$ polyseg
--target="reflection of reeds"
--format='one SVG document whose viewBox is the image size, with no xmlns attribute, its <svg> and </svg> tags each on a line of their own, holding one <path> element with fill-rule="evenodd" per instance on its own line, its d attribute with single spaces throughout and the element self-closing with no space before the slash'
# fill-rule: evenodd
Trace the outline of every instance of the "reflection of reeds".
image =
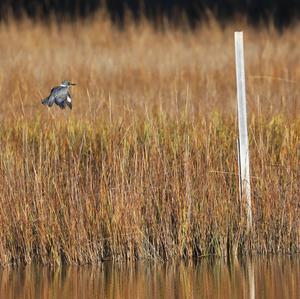
<svg viewBox="0 0 300 299">
<path fill-rule="evenodd" d="M 226 259 L 203 259 L 198 264 L 190 263 L 112 263 L 108 262 L 95 267 L 68 267 L 54 268 L 35 266 L 30 266 L 20 269 L 0 269 L 0 293 L 2 298 L 75 298 L 187 298 L 252 298 L 255 294 L 258 299 L 263 297 L 272 298 L 289 298 L 294 299 L 299 298 L 299 290 L 298 283 L 300 274 L 299 259 L 287 257 L 275 257 L 271 258 L 260 258 L 237 260 L 227 263 Z M 251 289 L 255 283 L 256 289 Z"/>
<path fill-rule="evenodd" d="M 294 252 L 299 250 L 299 149 L 298 88 L 288 81 L 266 80 L 257 76 L 283 77 L 296 82 L 300 76 L 297 66 L 299 55 L 293 48 L 298 41 L 291 30 L 279 36 L 271 30 L 258 32 L 249 27 L 246 36 L 246 55 L 248 79 L 249 119 L 254 226 L 250 235 L 246 233 L 244 207 L 239 203 L 237 187 L 235 104 L 235 89 L 232 27 L 222 30 L 214 23 L 195 32 L 183 32 L 173 29 L 157 33 L 146 22 L 136 26 L 129 24 L 123 33 L 114 28 L 104 17 L 97 22 L 61 26 L 65 37 L 58 42 L 59 29 L 25 21 L 17 24 L 10 22 L 0 28 L 0 61 L 2 72 L 0 76 L 0 145 L 0 260 L 1 264 L 29 262 L 35 259 L 44 263 L 92 263 L 109 259 L 117 260 L 142 258 L 159 259 L 212 255 L 224 255 L 236 248 L 241 252 Z M 66 78 L 79 83 L 73 90 L 74 106 L 72 112 L 55 109 L 48 110 L 38 102 L 54 84 Z"/>
</svg>

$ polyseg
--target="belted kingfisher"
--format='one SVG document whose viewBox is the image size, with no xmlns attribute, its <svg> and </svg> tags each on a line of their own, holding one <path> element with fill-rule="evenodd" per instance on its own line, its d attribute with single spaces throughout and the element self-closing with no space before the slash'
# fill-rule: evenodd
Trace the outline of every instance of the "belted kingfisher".
<svg viewBox="0 0 300 299">
<path fill-rule="evenodd" d="M 43 105 L 46 105 L 50 107 L 55 103 L 56 104 L 62 109 L 65 109 L 66 105 L 71 109 L 72 109 L 72 100 L 69 91 L 71 85 L 77 85 L 67 80 L 64 80 L 59 86 L 52 88 L 49 96 L 41 101 Z"/>
</svg>

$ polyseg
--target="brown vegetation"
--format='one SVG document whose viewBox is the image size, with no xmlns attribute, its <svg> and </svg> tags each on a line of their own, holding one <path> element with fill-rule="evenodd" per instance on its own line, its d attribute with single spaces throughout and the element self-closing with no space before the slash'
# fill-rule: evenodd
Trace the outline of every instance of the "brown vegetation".
<svg viewBox="0 0 300 299">
<path fill-rule="evenodd" d="M 156 31 L 146 22 L 136 25 L 129 22 L 125 31 L 115 29 L 104 15 L 101 21 L 85 22 L 48 27 L 28 22 L 2 24 L 0 28 L 0 146 L 0 265 L 37 261 L 50 264 L 70 263 L 94 263 L 109 259 L 122 260 L 147 258 L 161 260 L 212 255 L 224 255 L 235 252 L 246 253 L 292 253 L 300 250 L 300 216 L 300 167 L 299 85 L 300 81 L 299 26 L 280 35 L 271 28 L 257 30 L 244 26 L 228 26 L 222 29 L 213 21 L 195 31 L 167 27 Z M 244 206 L 239 200 L 236 155 L 236 96 L 233 41 L 233 33 L 236 28 L 245 30 L 246 61 L 254 225 L 251 232 L 246 231 Z M 51 87 L 65 78 L 78 83 L 72 90 L 74 107 L 72 111 L 63 111 L 56 107 L 50 109 L 40 104 L 40 99 L 47 95 Z"/>
</svg>

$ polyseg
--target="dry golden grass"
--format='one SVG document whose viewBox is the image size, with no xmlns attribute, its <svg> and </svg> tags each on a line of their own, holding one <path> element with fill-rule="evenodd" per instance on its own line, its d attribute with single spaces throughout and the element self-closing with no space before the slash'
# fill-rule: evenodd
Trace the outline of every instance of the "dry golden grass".
<svg viewBox="0 0 300 299">
<path fill-rule="evenodd" d="M 158 32 L 145 22 L 135 25 L 129 22 L 125 31 L 115 29 L 103 15 L 98 21 L 48 26 L 24 20 L 19 23 L 11 22 L 0 25 L 0 127 L 0 265 L 28 263 L 34 260 L 47 264 L 74 263 L 81 264 L 94 263 L 109 259 L 115 260 L 146 259 L 164 260 L 211 255 L 224 255 L 236 252 L 245 253 L 290 253 L 299 251 L 300 245 L 300 177 L 300 135 L 299 104 L 300 62 L 298 25 L 280 35 L 271 28 L 255 30 L 245 25 L 232 25 L 222 29 L 213 21 L 195 31 L 167 28 Z M 245 31 L 246 59 L 254 227 L 250 233 L 246 231 L 244 206 L 239 200 L 236 155 L 236 95 L 234 63 L 233 31 L 241 28 Z M 40 99 L 47 95 L 51 87 L 65 78 L 78 83 L 72 90 L 74 105 L 73 111 L 62 111 L 56 107 L 49 109 L 40 104 Z"/>
</svg>

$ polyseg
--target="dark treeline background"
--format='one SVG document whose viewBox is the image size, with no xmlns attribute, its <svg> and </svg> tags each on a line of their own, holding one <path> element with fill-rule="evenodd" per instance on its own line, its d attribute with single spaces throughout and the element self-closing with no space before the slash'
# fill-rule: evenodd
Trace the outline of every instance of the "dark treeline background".
<svg viewBox="0 0 300 299">
<path fill-rule="evenodd" d="M 253 24 L 273 22 L 280 28 L 290 24 L 300 16 L 300 0 L 195 0 L 125 0 L 123 1 L 115 0 L 24 0 L 0 0 L 0 18 L 3 20 L 12 15 L 18 19 L 25 15 L 35 19 L 49 20 L 50 16 L 54 16 L 58 21 L 63 20 L 72 20 L 92 16 L 100 9 L 106 9 L 114 22 L 120 25 L 123 24 L 126 12 L 130 12 L 137 21 L 141 15 L 145 16 L 150 20 L 155 22 L 163 17 L 165 17 L 175 24 L 179 22 L 181 16 L 185 16 L 191 26 L 197 25 L 200 21 L 205 20 L 208 11 L 214 15 L 221 22 L 225 22 L 239 15 L 245 16 L 249 22 Z"/>
</svg>

